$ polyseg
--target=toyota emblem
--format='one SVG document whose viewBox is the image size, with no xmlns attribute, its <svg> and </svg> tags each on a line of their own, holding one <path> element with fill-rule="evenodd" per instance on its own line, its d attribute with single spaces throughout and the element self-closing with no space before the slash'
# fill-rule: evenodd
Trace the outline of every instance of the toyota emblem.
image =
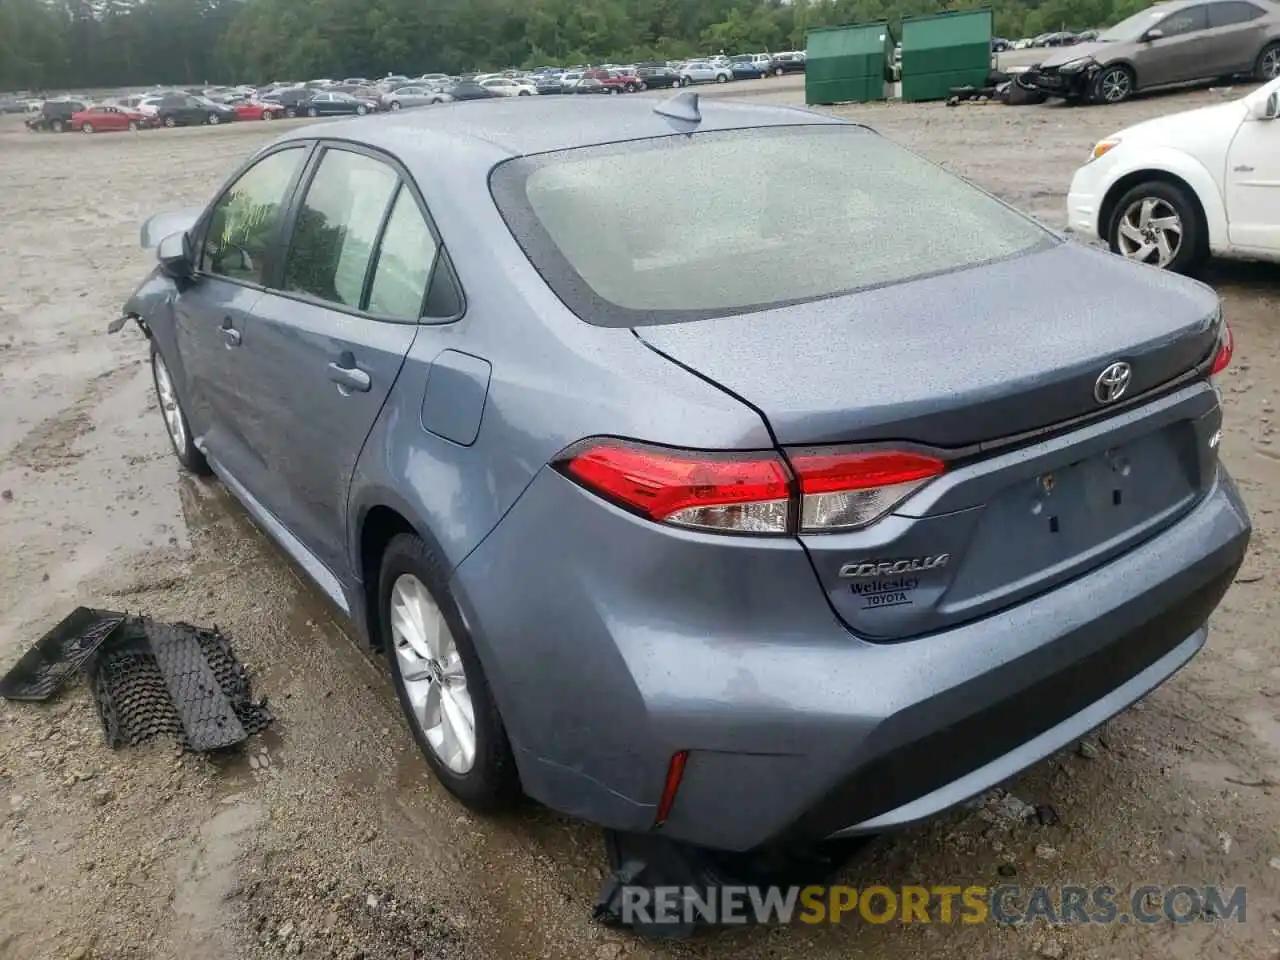
<svg viewBox="0 0 1280 960">
<path fill-rule="evenodd" d="M 1109 365 L 1099 374 L 1094 387 L 1094 396 L 1097 402 L 1104 405 L 1115 402 L 1121 398 L 1126 392 L 1131 380 L 1131 368 L 1128 362 L 1118 361 Z"/>
</svg>

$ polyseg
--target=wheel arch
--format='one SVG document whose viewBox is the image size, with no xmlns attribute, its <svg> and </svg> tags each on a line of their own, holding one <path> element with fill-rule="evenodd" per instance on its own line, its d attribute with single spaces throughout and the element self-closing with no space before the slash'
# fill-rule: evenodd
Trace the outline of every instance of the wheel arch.
<svg viewBox="0 0 1280 960">
<path fill-rule="evenodd" d="M 361 603 L 357 626 L 363 629 L 366 641 L 375 649 L 382 649 L 383 644 L 377 611 L 378 580 L 382 557 L 388 545 L 396 536 L 407 533 L 417 536 L 442 563 L 445 559 L 440 545 L 425 526 L 410 519 L 414 515 L 406 504 L 388 491 L 384 491 L 357 508 L 354 517 L 351 551 L 360 588 L 359 592 Z"/>
<path fill-rule="evenodd" d="M 1149 181 L 1161 181 L 1186 190 L 1197 207 L 1206 229 L 1210 251 L 1220 251 L 1228 245 L 1228 227 L 1225 208 L 1216 183 L 1208 170 L 1197 161 L 1187 155 L 1169 151 L 1171 155 L 1158 164 L 1148 163 L 1122 171 L 1112 179 L 1099 206 L 1097 224 L 1098 237 L 1105 241 L 1109 240 L 1109 228 L 1119 199 L 1128 190 L 1141 183 Z"/>
</svg>

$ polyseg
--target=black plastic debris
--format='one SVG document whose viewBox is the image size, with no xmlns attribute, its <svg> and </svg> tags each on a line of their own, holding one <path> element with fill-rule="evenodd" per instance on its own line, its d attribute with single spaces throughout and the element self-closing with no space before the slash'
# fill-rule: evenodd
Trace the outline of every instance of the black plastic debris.
<svg viewBox="0 0 1280 960">
<path fill-rule="evenodd" d="M 692 936 L 700 926 L 712 925 L 702 915 L 701 904 L 717 902 L 718 892 L 728 887 L 749 894 L 754 889 L 756 902 L 767 902 L 766 887 L 798 887 L 828 883 L 849 860 L 872 841 L 864 837 L 808 845 L 733 853 L 705 849 L 656 834 L 625 833 L 606 829 L 605 842 L 612 869 L 593 905 L 593 918 L 605 926 L 626 928 L 641 936 L 656 939 L 683 939 Z M 675 892 L 675 905 L 660 910 L 647 908 L 656 903 L 659 891 Z"/>
<path fill-rule="evenodd" d="M 54 696 L 78 671 L 88 676 L 108 744 L 114 748 L 139 744 L 159 736 L 172 736 L 190 751 L 203 752 L 232 747 L 266 728 L 274 719 L 264 700 L 253 700 L 248 674 L 235 656 L 229 640 L 217 630 L 202 629 L 184 623 L 166 624 L 143 617 L 82 607 L 75 610 L 36 643 L 0 682 L 0 696 L 13 700 L 42 701 Z"/>
<path fill-rule="evenodd" d="M 122 631 L 121 640 L 101 652 L 93 669 L 94 694 L 106 738 L 112 748 L 137 745 L 163 735 L 180 740 L 185 749 L 197 752 L 228 748 L 263 730 L 275 719 L 263 700 L 253 700 L 248 674 L 235 656 L 226 637 L 216 630 L 206 630 L 186 624 L 162 624 L 143 618 L 131 618 Z"/>
<path fill-rule="evenodd" d="M 10 700 L 43 702 L 55 695 L 62 687 L 121 625 L 126 619 L 124 614 L 85 607 L 78 607 L 39 639 L 0 681 L 0 696 Z"/>
</svg>

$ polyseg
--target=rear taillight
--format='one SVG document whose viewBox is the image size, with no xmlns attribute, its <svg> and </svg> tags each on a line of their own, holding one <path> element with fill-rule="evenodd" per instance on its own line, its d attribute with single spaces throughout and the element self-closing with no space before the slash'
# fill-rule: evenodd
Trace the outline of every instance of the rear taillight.
<svg viewBox="0 0 1280 960">
<path fill-rule="evenodd" d="M 1228 323 L 1224 321 L 1222 325 L 1222 331 L 1218 343 L 1217 350 L 1209 374 L 1211 376 L 1217 375 L 1228 366 L 1232 358 L 1234 347 L 1233 333 Z"/>
<path fill-rule="evenodd" d="M 789 462 L 776 452 L 710 452 L 679 450 L 601 437 L 577 444 L 556 462 L 558 469 L 592 492 L 654 521 L 704 530 L 763 535 L 830 532 L 864 527 L 885 515 L 914 491 L 945 470 L 944 462 L 934 457 L 897 451 L 843 451 L 808 449 L 789 453 Z"/>
<path fill-rule="evenodd" d="M 801 532 L 818 532 L 860 528 L 878 519 L 929 480 L 941 474 L 945 468 L 943 461 L 929 456 L 904 452 L 826 452 L 809 450 L 790 454 L 790 461 L 798 477 L 802 496 L 799 525 Z"/>
</svg>

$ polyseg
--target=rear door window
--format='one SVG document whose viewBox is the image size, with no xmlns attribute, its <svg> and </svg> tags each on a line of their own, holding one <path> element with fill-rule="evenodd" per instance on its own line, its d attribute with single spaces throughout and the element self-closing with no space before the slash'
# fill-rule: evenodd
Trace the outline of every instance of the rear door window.
<svg viewBox="0 0 1280 960">
<path fill-rule="evenodd" d="M 411 191 L 401 187 L 381 239 L 370 288 L 367 310 L 375 315 L 404 320 L 415 320 L 421 317 L 428 283 L 436 259 L 437 245 Z"/>
<path fill-rule="evenodd" d="M 377 238 L 400 178 L 387 163 L 360 153 L 334 148 L 327 148 L 299 206 L 286 261 L 283 288 L 289 292 L 304 294 L 337 305 L 353 309 L 362 308 L 365 283 Z"/>
<path fill-rule="evenodd" d="M 1242 0 L 1227 0 L 1227 2 L 1214 3 L 1208 7 L 1209 27 L 1226 27 L 1246 23 L 1261 17 L 1264 12 L 1261 8 Z"/>
</svg>

